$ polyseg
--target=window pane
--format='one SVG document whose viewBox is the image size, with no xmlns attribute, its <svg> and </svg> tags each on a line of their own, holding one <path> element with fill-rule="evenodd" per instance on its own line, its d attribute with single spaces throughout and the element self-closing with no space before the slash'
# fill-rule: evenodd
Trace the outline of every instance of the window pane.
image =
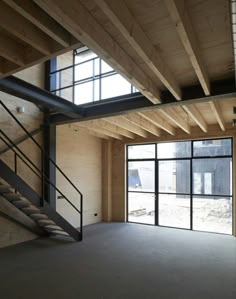
<svg viewBox="0 0 236 299">
<path fill-rule="evenodd" d="M 75 104 L 79 105 L 80 104 L 91 102 L 93 101 L 93 81 L 91 81 L 89 82 L 83 83 L 75 86 Z"/>
<path fill-rule="evenodd" d="M 195 141 L 193 143 L 193 155 L 196 156 L 208 156 L 227 155 L 231 155 L 231 139 L 217 139 L 213 140 L 209 140 Z"/>
<path fill-rule="evenodd" d="M 232 189 L 231 184 L 232 180 L 231 175 L 231 158 L 213 158 L 209 159 L 193 159 L 193 193 L 196 194 L 220 195 L 227 195 L 225 196 L 231 195 L 231 191 Z"/>
<path fill-rule="evenodd" d="M 64 87 L 71 86 L 73 83 L 72 79 L 73 77 L 73 69 L 71 66 L 71 68 L 57 72 L 56 75 L 56 89 L 59 89 Z"/>
<path fill-rule="evenodd" d="M 190 197 L 185 195 L 175 195 L 159 194 L 159 225 L 177 227 L 190 229 Z"/>
<path fill-rule="evenodd" d="M 174 193 L 189 193 L 190 191 L 190 161 L 188 160 L 179 160 L 175 161 L 159 161 L 159 192 Z"/>
<path fill-rule="evenodd" d="M 155 188 L 154 180 L 154 176 L 155 166 L 154 161 L 141 161 L 139 162 L 128 162 L 128 190 L 131 191 L 139 191 L 154 192 Z"/>
<path fill-rule="evenodd" d="M 136 159 L 151 158 L 155 158 L 155 146 L 154 144 L 150 144 L 148 145 L 140 145 L 128 146 L 128 159 Z"/>
<path fill-rule="evenodd" d="M 140 92 L 135 86 L 132 86 L 132 93 L 135 93 Z"/>
<path fill-rule="evenodd" d="M 75 81 L 80 80 L 87 78 L 93 77 L 93 63 L 94 65 L 93 59 L 92 61 L 86 62 L 80 65 L 75 66 Z"/>
<path fill-rule="evenodd" d="M 118 74 L 114 75 L 112 75 L 104 78 L 103 77 L 101 81 L 102 87 L 102 99 L 104 99 L 119 96 L 119 95 L 130 94 L 131 92 L 131 87 L 130 83 Z"/>
<path fill-rule="evenodd" d="M 154 194 L 146 193 L 137 193 L 129 192 L 128 195 L 128 221 L 132 222 L 136 222 L 150 224 L 155 224 L 155 199 Z"/>
<path fill-rule="evenodd" d="M 159 159 L 164 158 L 172 158 L 189 157 L 191 154 L 191 142 L 172 142 L 168 143 L 161 143 L 157 144 L 157 154 Z"/>
<path fill-rule="evenodd" d="M 73 102 L 73 87 L 69 87 L 69 88 L 62 89 L 57 91 L 56 94 L 57 95 L 71 102 Z"/>
<path fill-rule="evenodd" d="M 100 73 L 100 65 L 99 60 L 101 59 L 97 58 L 94 60 L 94 75 L 99 75 Z"/>
<path fill-rule="evenodd" d="M 75 55 L 75 64 L 89 60 L 98 56 L 90 50 L 86 50 L 88 51 L 85 51 L 77 55 Z"/>
<path fill-rule="evenodd" d="M 109 72 L 115 70 L 113 68 L 109 66 L 106 62 L 102 60 L 101 63 L 101 73 L 104 73 Z"/>
<path fill-rule="evenodd" d="M 232 234 L 232 199 L 228 197 L 213 197 L 193 196 L 193 229 L 197 230 L 213 232 L 221 233 Z"/>
</svg>

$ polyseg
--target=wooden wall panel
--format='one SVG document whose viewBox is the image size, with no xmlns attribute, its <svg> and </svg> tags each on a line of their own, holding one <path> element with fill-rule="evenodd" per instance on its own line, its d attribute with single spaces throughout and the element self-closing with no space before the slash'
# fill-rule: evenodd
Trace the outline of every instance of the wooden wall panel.
<svg viewBox="0 0 236 299">
<path fill-rule="evenodd" d="M 57 126 L 57 143 L 56 141 L 57 150 L 56 157 L 57 163 L 66 174 L 83 194 L 84 198 L 84 207 L 83 211 L 84 217 L 84 225 L 100 222 L 102 219 L 102 143 L 101 139 L 81 132 L 77 129 L 75 130 L 69 125 Z M 62 199 L 57 199 L 56 206 L 57 204 L 57 211 L 75 226 L 79 227 L 79 215 L 73 211 L 73 209 Z M 60 190 L 65 191 L 65 195 L 69 195 L 69 197 L 75 205 L 79 207 L 79 199 L 76 193 L 64 180 L 58 172 L 57 175 L 57 184 Z"/>
</svg>

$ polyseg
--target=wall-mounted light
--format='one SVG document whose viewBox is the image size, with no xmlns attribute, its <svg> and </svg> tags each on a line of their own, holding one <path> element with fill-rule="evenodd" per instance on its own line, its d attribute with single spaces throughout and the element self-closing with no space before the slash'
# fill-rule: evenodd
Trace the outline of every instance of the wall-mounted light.
<svg viewBox="0 0 236 299">
<path fill-rule="evenodd" d="M 24 113 L 25 111 L 25 107 L 24 106 L 20 106 L 16 108 L 17 113 Z"/>
</svg>

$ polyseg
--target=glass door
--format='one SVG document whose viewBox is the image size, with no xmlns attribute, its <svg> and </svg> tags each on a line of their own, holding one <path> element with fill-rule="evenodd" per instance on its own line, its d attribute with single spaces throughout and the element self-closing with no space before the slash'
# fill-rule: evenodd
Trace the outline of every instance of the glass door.
<svg viewBox="0 0 236 299">
<path fill-rule="evenodd" d="M 190 159 L 182 160 L 177 160 L 162 160 L 158 162 L 159 191 L 158 196 L 158 224 L 160 225 L 167 226 L 190 229 L 190 165 Z"/>
<path fill-rule="evenodd" d="M 132 222 L 141 223 L 196 230 L 202 231 L 232 234 L 232 147 L 231 138 L 223 139 L 173 142 L 142 145 L 131 145 L 127 147 L 127 221 Z"/>
<path fill-rule="evenodd" d="M 128 188 L 127 196 L 128 200 L 127 209 L 127 217 L 129 222 L 133 222 L 149 224 L 155 224 L 155 145 L 149 145 L 141 146 L 143 145 L 134 147 L 129 146 L 128 150 L 128 154 L 129 160 L 127 164 L 127 184 Z"/>
</svg>

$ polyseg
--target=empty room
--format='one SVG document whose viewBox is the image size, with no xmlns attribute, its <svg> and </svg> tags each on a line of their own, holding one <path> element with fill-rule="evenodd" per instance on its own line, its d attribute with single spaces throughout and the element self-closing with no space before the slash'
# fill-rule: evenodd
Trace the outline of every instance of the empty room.
<svg viewBox="0 0 236 299">
<path fill-rule="evenodd" d="M 88 299 L 209 299 L 230 299 L 236 297 L 236 87 L 236 1 L 216 0 L 1 0 L 0 6 L 0 298 L 7 299 L 75 298 Z"/>
</svg>

